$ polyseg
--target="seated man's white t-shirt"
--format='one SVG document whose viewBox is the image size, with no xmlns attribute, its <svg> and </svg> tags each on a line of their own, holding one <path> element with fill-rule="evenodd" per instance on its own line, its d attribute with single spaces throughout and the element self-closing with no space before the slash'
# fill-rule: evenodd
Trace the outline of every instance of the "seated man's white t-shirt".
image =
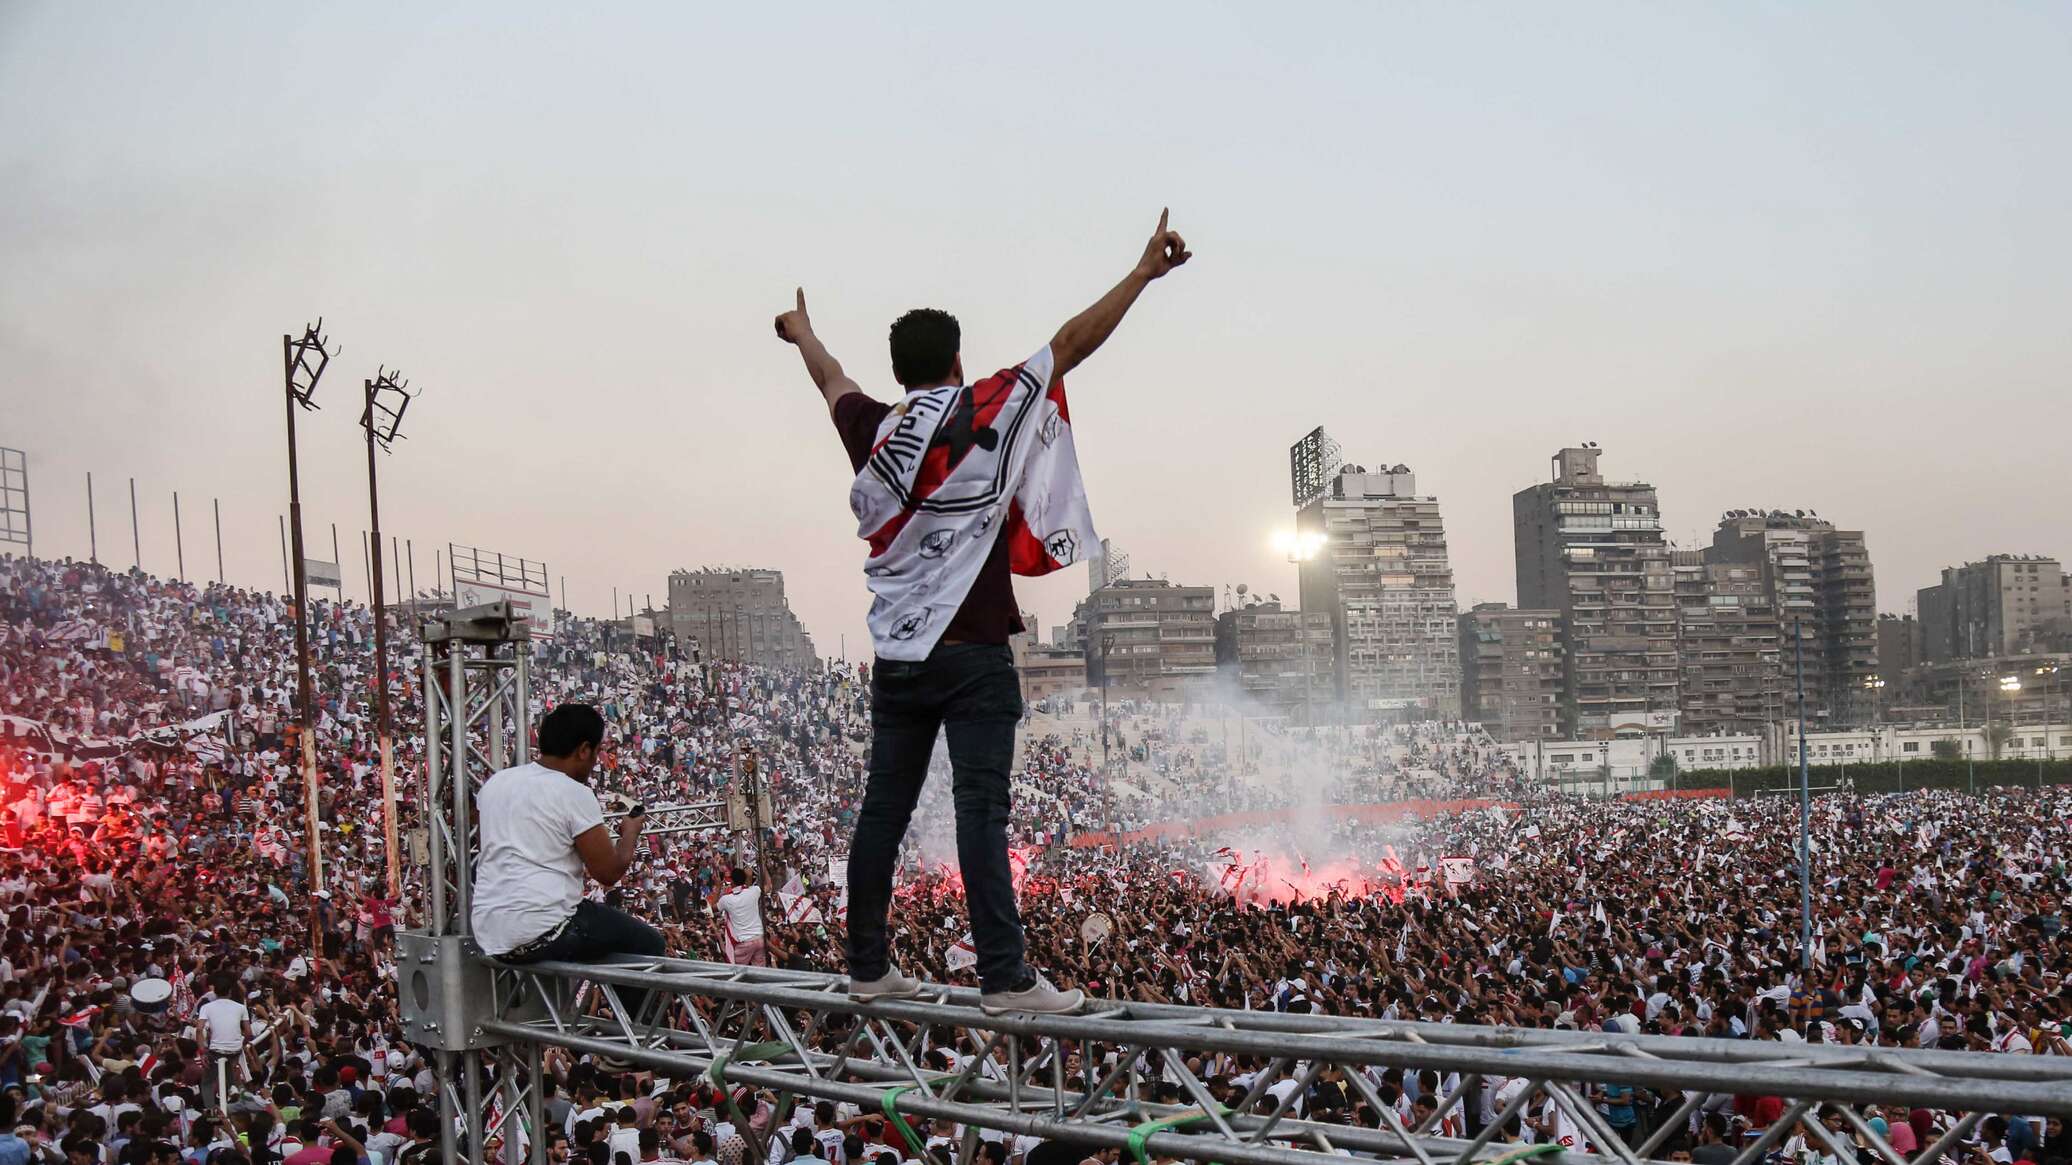
<svg viewBox="0 0 2072 1165">
<path fill-rule="evenodd" d="M 760 887 L 752 885 L 733 889 L 717 898 L 717 905 L 723 914 L 730 941 L 737 945 L 763 939 L 764 935 L 760 911 Z"/>
<path fill-rule="evenodd" d="M 198 1008 L 197 1015 L 207 1027 L 209 1050 L 226 1054 L 239 1052 L 245 1045 L 243 1026 L 248 1020 L 250 1013 L 244 1004 L 234 999 L 218 997 Z"/>
<path fill-rule="evenodd" d="M 476 869 L 472 915 L 474 935 L 485 952 L 498 956 L 542 936 L 571 917 L 583 897 L 585 868 L 573 842 L 578 835 L 603 824 L 602 807 L 586 784 L 535 762 L 496 772 L 478 791 L 476 802 L 481 847 Z"/>
</svg>

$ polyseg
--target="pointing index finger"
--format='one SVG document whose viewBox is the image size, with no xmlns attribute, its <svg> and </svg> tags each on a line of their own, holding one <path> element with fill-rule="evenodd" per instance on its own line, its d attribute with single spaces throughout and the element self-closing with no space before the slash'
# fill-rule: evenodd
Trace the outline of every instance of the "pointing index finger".
<svg viewBox="0 0 2072 1165">
<path fill-rule="evenodd" d="M 797 310 L 803 312 L 807 309 L 802 287 L 796 289 L 796 298 Z"/>
<path fill-rule="evenodd" d="M 1161 214 L 1157 228 L 1157 232 L 1162 235 L 1166 233 L 1169 213 L 1169 208 L 1162 207 Z"/>
</svg>

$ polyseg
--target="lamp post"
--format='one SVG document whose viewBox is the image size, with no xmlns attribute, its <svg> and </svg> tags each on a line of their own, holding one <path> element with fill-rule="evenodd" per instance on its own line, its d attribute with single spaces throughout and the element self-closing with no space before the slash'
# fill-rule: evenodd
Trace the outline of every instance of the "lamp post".
<svg viewBox="0 0 2072 1165">
<path fill-rule="evenodd" d="M 1874 748 L 1874 760 L 1883 740 L 1882 689 L 1886 686 L 1886 681 L 1879 675 L 1873 674 L 1866 677 L 1863 682 L 1863 687 L 1870 692 L 1873 704 Z M 1901 768 L 1900 791 L 1903 791 L 1903 755 L 1895 746 L 1895 756 L 1899 758 Z"/>
<path fill-rule="evenodd" d="M 2010 674 L 1999 677 L 1999 689 L 2008 699 L 2007 715 L 2008 719 L 2007 728 L 2009 739 L 2013 740 L 2013 729 L 2017 719 L 2017 713 L 2015 704 L 2022 687 L 2020 676 Z M 2038 787 L 2040 791 L 2042 771 L 2039 759 L 2038 776 Z"/>
<path fill-rule="evenodd" d="M 382 796 L 387 898 L 400 902 L 401 892 L 396 796 L 387 687 L 386 623 L 381 530 L 379 520 L 376 447 L 392 452 L 406 408 L 413 398 L 397 371 L 380 368 L 375 379 L 364 380 L 364 408 L 360 424 L 365 429 L 371 530 L 370 547 L 370 586 L 374 625 L 374 703 Z"/>
<path fill-rule="evenodd" d="M 1114 816 L 1112 799 L 1113 771 L 1109 750 L 1110 727 L 1108 713 L 1108 694 L 1112 664 L 1111 659 L 1113 630 L 1105 627 L 1100 631 L 1101 690 L 1100 714 L 1101 730 L 1102 767 L 1101 785 L 1104 821 L 1114 843 L 1119 850 L 1119 830 Z"/>
<path fill-rule="evenodd" d="M 322 958 L 320 899 L 315 896 L 323 889 L 318 781 L 315 759 L 313 692 L 309 646 L 308 588 L 300 503 L 296 424 L 298 409 L 316 409 L 313 395 L 333 353 L 326 351 L 321 318 L 299 337 L 283 334 L 286 429 L 290 493 L 289 520 L 292 537 L 292 574 L 296 619 L 296 654 L 298 678 L 298 740 L 305 801 L 306 841 L 310 883 L 310 959 L 313 970 Z"/>
<path fill-rule="evenodd" d="M 1959 726 L 1967 763 L 1967 795 L 1975 795 L 1975 761 L 1974 752 L 1966 723 L 1965 700 L 1971 673 L 1970 667 L 1960 669 L 1958 674 L 1959 718 Z"/>
<path fill-rule="evenodd" d="M 1873 673 L 1864 679 L 1863 688 L 1871 694 L 1873 709 L 1873 760 L 1876 761 L 1881 750 L 1883 737 L 1881 694 L 1886 682 L 1879 676 Z"/>
<path fill-rule="evenodd" d="M 1799 711 L 1798 749 L 1800 764 L 1800 827 L 1801 951 L 1802 976 L 1810 976 L 1812 968 L 1812 936 L 1810 882 L 1810 811 L 1809 754 L 1806 732 L 1806 717 L 1804 697 L 1803 636 L 1802 620 L 1794 620 L 1795 664 Z"/>
<path fill-rule="evenodd" d="M 1326 535 L 1319 531 L 1285 530 L 1274 533 L 1273 546 L 1284 554 L 1289 564 L 1297 568 L 1298 613 L 1301 609 L 1299 603 L 1302 564 L 1316 558 L 1326 543 Z M 1307 628 L 1298 616 L 1297 633 L 1302 649 L 1305 718 L 1313 729 L 1317 725 L 1313 701 L 1313 661 Z"/>
<path fill-rule="evenodd" d="M 2042 729 L 2044 733 L 2045 751 L 2038 757 L 2038 784 L 2039 790 L 2043 783 L 2043 767 L 2046 758 L 2054 760 L 2054 751 L 2051 741 L 2049 721 L 2052 715 L 2049 685 L 2055 681 L 2062 665 L 2052 664 L 2037 667 L 2034 674 L 2050 678 L 2038 682 L 2044 685 Z"/>
</svg>

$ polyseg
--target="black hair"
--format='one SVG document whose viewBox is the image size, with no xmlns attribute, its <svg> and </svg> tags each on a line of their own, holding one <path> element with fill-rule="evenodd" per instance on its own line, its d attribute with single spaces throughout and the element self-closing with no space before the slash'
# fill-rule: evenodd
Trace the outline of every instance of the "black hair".
<svg viewBox="0 0 2072 1165">
<path fill-rule="evenodd" d="M 738 866 L 730 870 L 729 879 L 731 884 L 738 887 L 748 885 L 749 877 L 746 870 Z"/>
<path fill-rule="evenodd" d="M 903 386 L 912 387 L 939 383 L 950 376 L 960 350 L 962 333 L 955 317 L 940 309 L 918 308 L 908 312 L 895 321 L 890 329 L 889 342 L 894 377 Z"/>
<path fill-rule="evenodd" d="M 538 727 L 538 750 L 541 755 L 554 758 L 570 757 L 584 744 L 600 747 L 604 733 L 604 722 L 596 708 L 587 704 L 565 703 L 556 707 L 542 718 Z"/>
</svg>

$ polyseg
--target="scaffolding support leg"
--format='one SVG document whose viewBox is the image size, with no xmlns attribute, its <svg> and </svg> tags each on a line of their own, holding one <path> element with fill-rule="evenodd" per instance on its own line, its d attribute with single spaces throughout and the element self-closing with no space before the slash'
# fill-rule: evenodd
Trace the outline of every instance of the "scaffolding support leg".
<svg viewBox="0 0 2072 1165">
<path fill-rule="evenodd" d="M 471 1162 L 487 1162 L 487 1157 L 484 1148 L 484 1122 L 481 1053 L 473 1051 L 459 1053 L 459 1066 L 463 1076 L 464 1118 L 466 1127 L 467 1159 Z"/>
<path fill-rule="evenodd" d="M 456 1126 L 458 1115 L 456 1102 L 455 1053 L 443 1050 L 436 1053 L 438 1103 L 440 1122 L 440 1152 L 442 1165 L 458 1165 L 462 1160 L 457 1141 Z"/>
</svg>

